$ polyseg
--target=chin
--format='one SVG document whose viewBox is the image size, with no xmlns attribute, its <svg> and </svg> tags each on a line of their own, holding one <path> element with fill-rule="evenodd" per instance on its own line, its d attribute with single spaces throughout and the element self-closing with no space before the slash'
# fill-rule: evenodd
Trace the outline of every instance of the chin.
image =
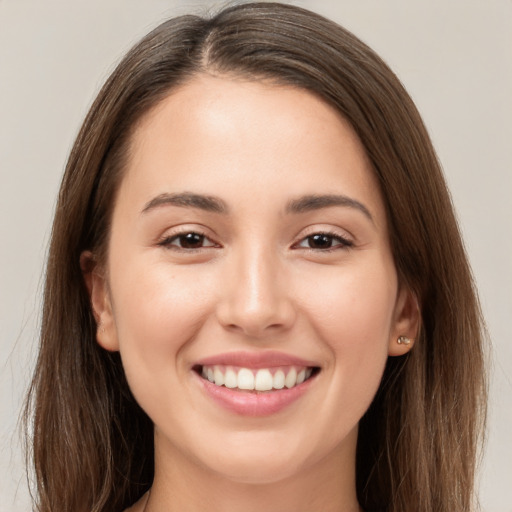
<svg viewBox="0 0 512 512">
<path fill-rule="evenodd" d="M 214 469 L 220 477 L 240 484 L 257 485 L 265 485 L 277 483 L 287 479 L 301 472 L 302 465 L 296 461 L 292 461 L 287 457 L 283 457 L 281 453 L 274 457 L 270 457 L 264 460 L 260 459 L 250 459 L 246 457 L 239 457 L 227 459 L 224 461 L 220 461 L 219 465 Z"/>
<path fill-rule="evenodd" d="M 318 439 L 312 432 L 310 437 L 297 436 L 290 432 L 280 434 L 254 431 L 243 435 L 233 433 L 230 440 L 223 444 L 223 449 L 204 449 L 203 454 L 208 453 L 207 460 L 203 457 L 203 463 L 221 477 L 237 483 L 260 485 L 277 483 L 319 468 L 319 463 L 337 453 L 340 446 L 331 438 L 328 443 L 325 439 Z M 215 464 L 210 463 L 215 460 Z"/>
</svg>

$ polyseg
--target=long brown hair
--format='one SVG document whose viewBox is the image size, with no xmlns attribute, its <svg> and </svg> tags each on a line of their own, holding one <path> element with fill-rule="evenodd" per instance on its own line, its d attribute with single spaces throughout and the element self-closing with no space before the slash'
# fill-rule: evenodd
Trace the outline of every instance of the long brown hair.
<svg viewBox="0 0 512 512">
<path fill-rule="evenodd" d="M 372 50 L 343 28 L 320 16 L 297 7 L 266 2 L 229 7 L 213 17 L 184 16 L 162 23 L 127 54 L 103 87 L 88 114 L 72 150 L 60 190 L 47 267 L 40 351 L 27 405 L 35 471 L 37 508 L 42 512 L 120 511 L 138 498 L 151 484 L 153 476 L 153 425 L 131 396 L 118 354 L 104 351 L 95 341 L 96 326 L 79 263 L 80 253 L 89 249 L 101 260 L 107 248 L 110 220 L 125 161 L 129 155 L 130 135 L 142 117 L 178 85 L 203 72 L 269 80 L 309 90 L 332 106 L 352 124 L 371 160 L 387 210 L 392 251 L 399 277 L 418 297 L 423 325 L 415 346 L 407 356 L 389 359 L 379 391 L 360 425 L 357 455 L 357 491 L 361 505 L 367 509 L 384 508 L 389 512 L 465 512 L 472 509 L 475 460 L 485 412 L 485 382 L 483 368 L 483 324 L 474 286 L 447 188 L 430 139 L 415 106 L 395 75 Z"/>
</svg>

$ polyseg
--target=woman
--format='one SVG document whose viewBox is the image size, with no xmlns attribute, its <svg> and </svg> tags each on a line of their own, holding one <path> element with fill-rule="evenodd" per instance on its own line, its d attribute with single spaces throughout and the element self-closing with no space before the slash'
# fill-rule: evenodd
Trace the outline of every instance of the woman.
<svg viewBox="0 0 512 512">
<path fill-rule="evenodd" d="M 112 511 L 209 510 L 466 511 L 472 508 L 475 455 L 483 418 L 482 322 L 470 273 L 448 193 L 429 138 L 413 104 L 395 76 L 373 52 L 344 29 L 308 11 L 286 5 L 263 3 L 229 7 L 211 19 L 186 16 L 163 23 L 130 51 L 106 83 L 89 112 L 72 151 L 59 195 L 48 264 L 40 355 L 30 395 L 34 414 L 34 456 L 40 510 Z"/>
</svg>

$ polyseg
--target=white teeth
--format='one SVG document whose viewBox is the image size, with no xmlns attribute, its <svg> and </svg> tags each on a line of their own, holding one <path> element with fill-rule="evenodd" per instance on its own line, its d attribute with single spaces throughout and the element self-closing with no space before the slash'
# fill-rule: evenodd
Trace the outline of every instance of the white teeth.
<svg viewBox="0 0 512 512">
<path fill-rule="evenodd" d="M 297 373 L 295 369 L 296 368 L 292 368 L 285 378 L 285 385 L 288 389 L 289 388 L 293 387 L 296 383 L 297 379 Z"/>
<path fill-rule="evenodd" d="M 252 370 L 248 368 L 236 368 L 229 366 L 216 365 L 214 366 L 203 366 L 201 370 L 202 377 L 218 386 L 224 386 L 232 389 L 236 388 L 243 390 L 269 391 L 273 389 L 279 390 L 285 387 L 289 389 L 302 383 L 312 375 L 313 368 L 307 368 L 285 367 L 273 370 L 274 374 L 267 368 Z"/>
<path fill-rule="evenodd" d="M 282 370 L 278 370 L 274 375 L 273 380 L 273 387 L 276 389 L 281 389 L 284 387 L 285 383 L 285 376 L 283 371 Z"/>
<path fill-rule="evenodd" d="M 238 388 L 246 390 L 253 390 L 255 387 L 255 378 L 251 370 L 245 368 L 241 368 L 238 373 Z"/>
<path fill-rule="evenodd" d="M 214 367 L 214 380 L 216 385 L 219 386 L 223 385 L 224 383 L 224 376 L 223 372 L 217 367 Z"/>
<path fill-rule="evenodd" d="M 224 385 L 229 388 L 236 388 L 238 385 L 238 380 L 237 375 L 232 369 L 228 369 L 225 374 L 224 379 Z"/>
<path fill-rule="evenodd" d="M 273 389 L 273 379 L 272 375 L 268 369 L 261 369 L 257 371 L 255 381 L 255 389 L 259 391 L 267 391 Z"/>
</svg>

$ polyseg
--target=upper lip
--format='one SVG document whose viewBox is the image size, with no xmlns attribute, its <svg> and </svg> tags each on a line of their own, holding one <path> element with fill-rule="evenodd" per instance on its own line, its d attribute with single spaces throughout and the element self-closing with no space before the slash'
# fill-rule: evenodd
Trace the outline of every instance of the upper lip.
<svg viewBox="0 0 512 512">
<path fill-rule="evenodd" d="M 319 365 L 311 361 L 289 354 L 277 351 L 238 351 L 219 354 L 202 359 L 196 362 L 194 366 L 206 366 L 221 365 L 242 367 L 249 368 L 269 368 L 281 366 L 289 366 L 314 367 Z"/>
</svg>

